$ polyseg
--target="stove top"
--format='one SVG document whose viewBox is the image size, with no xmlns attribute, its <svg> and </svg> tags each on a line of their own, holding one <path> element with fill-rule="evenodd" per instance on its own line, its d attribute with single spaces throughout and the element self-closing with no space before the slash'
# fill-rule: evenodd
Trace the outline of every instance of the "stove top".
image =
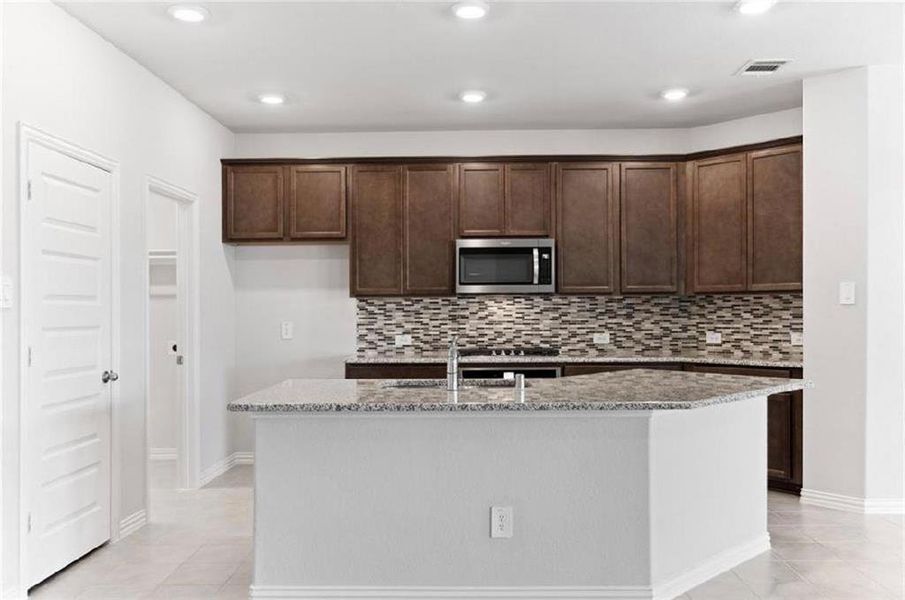
<svg viewBox="0 0 905 600">
<path fill-rule="evenodd" d="M 460 349 L 460 356 L 558 356 L 560 353 L 559 348 L 547 347 L 512 347 L 492 348 L 479 347 L 475 348 Z"/>
</svg>

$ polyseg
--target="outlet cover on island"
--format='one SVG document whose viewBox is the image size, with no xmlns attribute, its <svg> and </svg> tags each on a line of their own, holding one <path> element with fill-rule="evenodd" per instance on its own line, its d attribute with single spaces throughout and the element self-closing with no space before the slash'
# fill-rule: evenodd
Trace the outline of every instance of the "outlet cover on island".
<svg viewBox="0 0 905 600">
<path fill-rule="evenodd" d="M 512 538 L 513 534 L 513 510 L 511 506 L 493 506 L 491 509 L 491 538 Z"/>
<path fill-rule="evenodd" d="M 711 345 L 717 345 L 722 343 L 722 334 L 719 332 L 707 331 L 705 341 L 706 339 L 706 344 Z"/>
<path fill-rule="evenodd" d="M 793 346 L 803 346 L 803 332 L 796 331 L 792 331 L 790 334 L 790 344 Z"/>
<path fill-rule="evenodd" d="M 293 339 L 294 335 L 294 325 L 292 321 L 281 321 L 281 340 L 289 340 Z"/>
<path fill-rule="evenodd" d="M 610 343 L 610 332 L 604 332 L 602 333 L 593 333 L 593 343 L 596 345 L 605 345 Z"/>
<path fill-rule="evenodd" d="M 395 336 L 395 347 L 400 348 L 406 346 L 410 346 L 412 343 L 412 336 L 409 334 L 399 334 Z"/>
</svg>

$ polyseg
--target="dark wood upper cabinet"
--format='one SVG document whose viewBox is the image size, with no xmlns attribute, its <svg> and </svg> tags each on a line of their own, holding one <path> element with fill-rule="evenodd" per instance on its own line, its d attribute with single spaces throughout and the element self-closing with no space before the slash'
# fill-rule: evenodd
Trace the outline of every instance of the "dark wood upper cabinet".
<svg viewBox="0 0 905 600">
<path fill-rule="evenodd" d="M 346 189 L 347 167 L 340 165 L 311 165 L 299 166 L 289 166 L 288 223 L 288 238 L 294 240 L 317 239 L 342 239 L 346 237 Z"/>
<path fill-rule="evenodd" d="M 621 207 L 621 290 L 626 293 L 665 293 L 678 291 L 677 167 L 675 163 L 622 163 L 620 203 Z"/>
<path fill-rule="evenodd" d="M 402 168 L 395 166 L 369 166 L 353 166 L 351 185 L 351 206 L 352 240 L 350 258 L 350 285 L 352 295 L 401 295 L 403 290 L 402 275 L 403 208 L 402 203 Z"/>
<path fill-rule="evenodd" d="M 272 164 L 223 164 L 223 241 L 229 243 L 295 242 L 315 240 L 334 240 L 346 238 L 347 166 L 330 164 L 293 165 L 276 162 Z"/>
<path fill-rule="evenodd" d="M 283 239 L 284 213 L 283 203 L 284 193 L 284 168 L 278 165 L 238 165 L 224 167 L 223 236 L 224 241 L 276 241 Z"/>
<path fill-rule="evenodd" d="M 404 293 L 415 295 L 453 294 L 453 273 L 455 262 L 454 250 L 455 228 L 455 166 L 450 164 L 407 166 L 403 168 L 404 204 Z"/>
<path fill-rule="evenodd" d="M 734 154 L 694 162 L 692 170 L 691 226 L 689 266 L 691 270 L 692 292 L 726 292 L 746 290 L 747 268 L 746 234 L 747 230 L 746 173 L 746 154 Z"/>
<path fill-rule="evenodd" d="M 559 292 L 583 294 L 614 293 L 619 290 L 618 255 L 619 206 L 618 197 L 619 166 L 615 163 L 561 163 L 556 166 L 556 198 L 557 254 Z"/>
<path fill-rule="evenodd" d="M 749 153 L 747 165 L 748 205 L 748 234 L 747 241 L 749 289 L 756 291 L 767 290 L 783 290 L 798 291 L 802 289 L 802 149 L 800 145 L 764 150 Z"/>
<path fill-rule="evenodd" d="M 459 232 L 461 236 L 484 237 L 503 236 L 506 228 L 505 215 L 504 165 L 493 163 L 467 163 L 460 165 L 459 204 Z"/>
<path fill-rule="evenodd" d="M 551 207 L 551 172 L 549 163 L 532 164 L 528 163 L 515 163 L 506 165 L 505 174 L 505 210 L 506 234 L 513 236 L 531 236 L 544 237 L 550 235 Z"/>
</svg>

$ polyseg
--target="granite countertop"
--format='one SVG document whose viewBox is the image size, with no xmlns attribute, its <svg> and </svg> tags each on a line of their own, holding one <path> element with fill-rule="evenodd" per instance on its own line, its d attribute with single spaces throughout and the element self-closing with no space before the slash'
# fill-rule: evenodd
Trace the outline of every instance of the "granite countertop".
<svg viewBox="0 0 905 600">
<path fill-rule="evenodd" d="M 390 412 L 395 413 L 428 412 L 573 411 L 617 411 L 691 409 L 805 388 L 804 381 L 742 376 L 643 369 L 621 371 L 556 379 L 531 380 L 520 401 L 515 400 L 515 390 L 497 387 L 465 387 L 458 392 L 447 392 L 445 387 L 397 388 L 389 381 L 329 379 L 291 379 L 236 400 L 227 406 L 232 412 L 274 413 Z"/>
<path fill-rule="evenodd" d="M 574 355 L 564 354 L 556 356 L 465 356 L 460 359 L 460 364 L 485 364 L 490 363 L 513 364 L 529 364 L 533 363 L 550 364 L 657 363 L 686 363 L 779 368 L 802 368 L 803 364 L 801 359 L 793 360 L 771 356 L 747 355 L 720 355 L 711 353 L 689 352 L 677 354 L 618 354 L 594 355 L 588 354 Z M 447 359 L 446 354 L 423 354 L 415 356 L 358 354 L 348 358 L 345 363 L 366 364 L 445 364 Z"/>
</svg>

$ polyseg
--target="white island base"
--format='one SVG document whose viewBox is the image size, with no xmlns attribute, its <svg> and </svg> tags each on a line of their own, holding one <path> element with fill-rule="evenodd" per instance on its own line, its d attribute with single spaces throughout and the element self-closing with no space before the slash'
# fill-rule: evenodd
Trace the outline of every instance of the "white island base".
<svg viewBox="0 0 905 600">
<path fill-rule="evenodd" d="M 327 598 L 612 599 L 669 599 L 768 549 L 766 473 L 766 394 L 736 401 L 683 410 L 471 412 L 256 413 L 255 566 L 251 598 Z M 513 536 L 508 539 L 490 538 L 490 507 L 513 507 Z"/>
</svg>

